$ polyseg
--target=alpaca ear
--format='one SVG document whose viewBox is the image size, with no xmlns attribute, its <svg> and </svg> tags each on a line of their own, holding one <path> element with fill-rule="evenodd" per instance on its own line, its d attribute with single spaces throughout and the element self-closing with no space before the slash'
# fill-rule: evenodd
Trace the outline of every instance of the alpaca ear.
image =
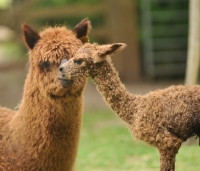
<svg viewBox="0 0 200 171">
<path fill-rule="evenodd" d="M 38 41 L 40 38 L 39 34 L 28 26 L 29 25 L 23 24 L 22 26 L 23 38 L 25 43 L 29 49 L 33 49 L 35 45 Z"/>
<path fill-rule="evenodd" d="M 89 41 L 89 39 L 87 35 L 90 31 L 91 29 L 91 25 L 90 21 L 86 18 L 84 19 L 74 27 L 73 32 L 77 35 L 75 36 L 83 42 L 81 43 L 88 43 Z"/>
<path fill-rule="evenodd" d="M 95 60 L 95 63 L 101 62 L 101 61 L 105 60 L 107 56 L 111 56 L 123 50 L 127 45 L 124 43 L 113 43 L 115 44 L 105 45 L 99 46 L 98 55 Z"/>
</svg>

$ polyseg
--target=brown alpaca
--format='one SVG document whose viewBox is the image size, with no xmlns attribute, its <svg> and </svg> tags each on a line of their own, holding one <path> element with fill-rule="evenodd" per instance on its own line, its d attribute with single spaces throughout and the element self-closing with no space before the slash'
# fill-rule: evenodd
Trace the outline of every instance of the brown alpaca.
<svg viewBox="0 0 200 171">
<path fill-rule="evenodd" d="M 193 136 L 200 136 L 200 85 L 188 86 L 172 86 L 163 90 L 159 90 L 143 95 L 134 95 L 129 93 L 121 82 L 117 72 L 113 66 L 109 56 L 121 51 L 127 45 L 120 43 L 117 44 L 105 45 L 100 46 L 96 44 L 86 44 L 78 50 L 74 57 L 60 66 L 60 78 L 68 80 L 76 80 L 82 77 L 91 77 L 94 81 L 99 91 L 112 109 L 117 113 L 119 117 L 125 121 L 129 126 L 132 134 L 138 139 L 145 141 L 153 146 L 157 147 L 160 153 L 160 163 L 161 161 L 160 170 L 163 171 L 175 171 L 175 157 L 183 141 L 184 141 Z"/>
<path fill-rule="evenodd" d="M 62 60 L 71 58 L 87 39 L 87 35 L 91 27 L 89 20 L 85 19 L 78 23 L 73 30 L 68 30 L 65 26 L 55 28 L 49 27 L 45 29 L 39 34 L 26 25 L 22 25 L 22 29 L 25 42 L 29 50 L 29 57 L 30 65 L 27 77 L 25 83 L 23 97 L 18 110 L 14 111 L 4 108 L 0 108 L 0 171 L 72 171 L 74 164 L 78 146 L 82 115 L 83 101 L 83 90 L 86 82 L 85 78 L 76 79 L 75 81 L 64 81 L 60 82 L 58 78 L 58 68 Z"/>
</svg>

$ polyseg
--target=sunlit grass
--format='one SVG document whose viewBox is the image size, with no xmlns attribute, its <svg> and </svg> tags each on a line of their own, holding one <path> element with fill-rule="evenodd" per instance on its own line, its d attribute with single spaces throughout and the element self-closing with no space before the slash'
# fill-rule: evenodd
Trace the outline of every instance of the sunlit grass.
<svg viewBox="0 0 200 171">
<path fill-rule="evenodd" d="M 131 136 L 128 130 L 123 122 L 116 116 L 112 112 L 108 111 L 100 111 L 96 112 L 87 112 L 83 117 L 83 123 L 79 151 L 76 163 L 76 171 L 112 171 L 110 170 L 118 171 L 131 171 L 135 170 L 140 171 L 158 171 L 160 163 L 159 154 L 156 148 L 152 147 L 147 144 L 143 142 L 134 140 Z M 199 147 L 196 145 L 194 146 L 182 146 L 177 156 L 176 171 L 195 171 L 200 169 L 199 155 L 198 154 Z"/>
</svg>

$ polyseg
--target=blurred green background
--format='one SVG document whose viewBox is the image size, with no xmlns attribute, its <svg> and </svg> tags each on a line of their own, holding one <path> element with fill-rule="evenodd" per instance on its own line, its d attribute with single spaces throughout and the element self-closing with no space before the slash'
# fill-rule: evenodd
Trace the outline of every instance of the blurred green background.
<svg viewBox="0 0 200 171">
<path fill-rule="evenodd" d="M 46 25 L 67 25 L 67 27 L 72 28 L 82 19 L 88 17 L 91 21 L 93 29 L 90 34 L 90 41 L 100 43 L 123 42 L 128 44 L 128 48 L 119 54 L 114 60 L 115 67 L 119 71 L 120 77 L 127 88 L 131 93 L 144 94 L 159 88 L 165 88 L 173 84 L 183 84 L 185 75 L 187 50 L 188 32 L 188 16 L 189 0 L 81 0 L 1 0 L 0 5 L 0 105 L 15 109 L 22 96 L 23 86 L 27 71 L 26 63 L 27 61 L 27 50 L 23 43 L 21 33 L 21 24 L 26 23 L 35 29 L 39 31 Z M 112 170 L 119 171 L 130 171 L 134 170 L 143 171 L 154 171 L 159 170 L 159 155 L 157 150 L 143 142 L 136 141 L 131 136 L 126 126 L 106 105 L 102 98 L 96 90 L 94 84 L 89 80 L 85 90 L 85 103 L 83 119 L 83 124 L 78 156 L 76 164 L 76 170 L 99 171 L 108 171 Z M 176 171 L 194 171 L 199 170 L 200 164 L 198 161 L 198 143 L 196 139 L 192 145 L 185 144 L 180 150 L 177 156 Z"/>
<path fill-rule="evenodd" d="M 0 7 L 0 11 L 1 21 L 0 19 L 1 33 L 0 42 L 3 49 L 8 47 L 10 53 L 5 52 L 8 57 L 15 52 L 15 56 L 12 55 L 12 61 L 19 56 L 18 60 L 23 58 L 25 49 L 22 43 L 21 34 L 21 23 L 27 23 L 38 31 L 43 27 L 47 25 L 66 25 L 72 29 L 81 19 L 88 17 L 91 20 L 93 28 L 90 34 L 91 43 L 95 41 L 99 43 L 122 42 L 127 43 L 128 48 L 117 56 L 120 58 L 113 59 L 123 81 L 130 82 L 146 79 L 154 80 L 169 79 L 184 79 L 185 75 L 187 51 L 188 33 L 189 0 L 128 0 L 124 1 L 118 0 L 36 0 L 1 0 Z M 22 50 L 22 55 L 16 50 Z M 19 49 L 14 47 L 21 44 Z M 3 55 L 0 55 L 2 61 Z M 126 56 L 125 59 L 120 56 Z"/>
</svg>

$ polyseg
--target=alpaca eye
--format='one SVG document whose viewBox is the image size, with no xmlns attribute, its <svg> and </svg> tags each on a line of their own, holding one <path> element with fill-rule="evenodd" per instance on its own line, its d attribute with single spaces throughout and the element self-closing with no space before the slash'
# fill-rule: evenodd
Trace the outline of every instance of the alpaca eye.
<svg viewBox="0 0 200 171">
<path fill-rule="evenodd" d="M 39 65 L 40 68 L 46 72 L 47 72 L 51 69 L 50 68 L 51 63 L 48 61 L 43 61 L 45 62 L 40 62 Z"/>
<path fill-rule="evenodd" d="M 83 61 L 84 60 L 74 60 L 74 63 L 78 65 L 81 65 Z"/>
<path fill-rule="evenodd" d="M 46 61 L 42 63 L 42 67 L 45 68 L 49 68 L 50 66 L 50 62 L 48 61 Z"/>
</svg>

